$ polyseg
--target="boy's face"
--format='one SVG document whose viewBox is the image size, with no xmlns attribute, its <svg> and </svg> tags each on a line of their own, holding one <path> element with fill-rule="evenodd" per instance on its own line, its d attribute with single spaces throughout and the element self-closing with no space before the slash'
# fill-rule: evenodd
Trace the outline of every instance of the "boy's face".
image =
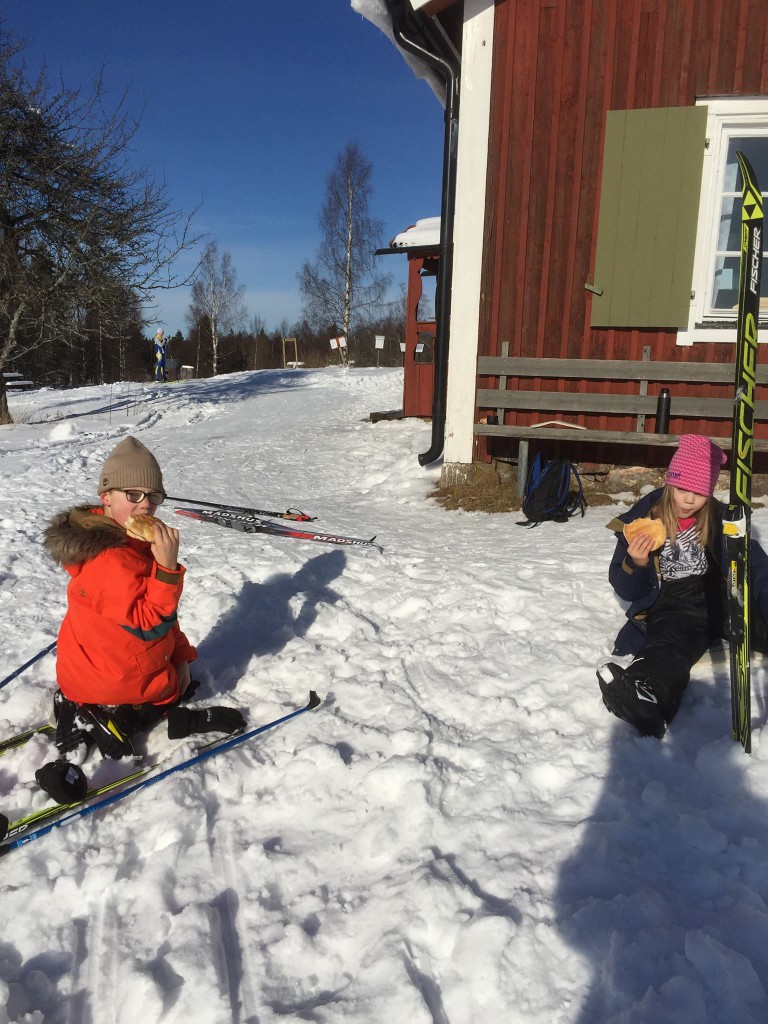
<svg viewBox="0 0 768 1024">
<path fill-rule="evenodd" d="M 676 487 L 672 486 L 673 502 L 676 514 L 681 520 L 695 516 L 704 506 L 707 502 L 707 497 L 705 496 L 682 490 Z"/>
<path fill-rule="evenodd" d="M 123 490 L 114 489 L 102 493 L 99 497 L 104 507 L 105 515 L 124 527 L 128 516 L 138 514 L 151 514 L 155 508 L 149 500 L 149 496 L 145 495 L 142 501 L 137 503 L 129 501 Z M 135 488 L 136 491 L 141 492 L 141 488 Z"/>
</svg>

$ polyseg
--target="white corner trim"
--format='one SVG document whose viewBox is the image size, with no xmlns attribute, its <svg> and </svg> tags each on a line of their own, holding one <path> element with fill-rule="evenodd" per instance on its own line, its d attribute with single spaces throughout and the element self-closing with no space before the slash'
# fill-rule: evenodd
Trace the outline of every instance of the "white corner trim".
<svg viewBox="0 0 768 1024">
<path fill-rule="evenodd" d="M 444 458 L 445 463 L 472 463 L 481 280 L 493 49 L 494 0 L 465 0 L 463 29 L 458 146 L 456 210 L 455 214 L 451 312 L 450 350 L 448 371 Z"/>
</svg>

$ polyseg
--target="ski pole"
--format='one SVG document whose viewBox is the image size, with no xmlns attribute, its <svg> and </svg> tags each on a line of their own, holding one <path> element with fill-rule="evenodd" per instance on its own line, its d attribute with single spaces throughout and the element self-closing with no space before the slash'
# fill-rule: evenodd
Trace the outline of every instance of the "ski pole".
<svg viewBox="0 0 768 1024">
<path fill-rule="evenodd" d="M 35 840 L 57 828 L 89 815 L 102 808 L 112 804 L 131 794 L 218 754 L 245 742 L 262 733 L 278 726 L 320 705 L 321 700 L 315 691 L 310 691 L 308 704 L 267 724 L 241 733 L 215 746 L 206 748 L 194 755 L 156 774 L 141 779 L 130 786 L 117 792 L 108 794 L 101 799 L 78 808 L 35 831 L 29 833 L 0 846 L 0 857 L 5 856 L 10 851 Z M 0 814 L 0 829 L 4 835 L 12 825 L 4 816 Z"/>
<path fill-rule="evenodd" d="M 318 519 L 297 509 L 289 509 L 284 512 L 270 511 L 215 503 L 166 495 L 167 500 L 182 502 L 186 504 L 196 505 L 252 515 L 260 515 L 300 522 L 310 522 Z"/>
<path fill-rule="evenodd" d="M 57 645 L 57 641 L 54 641 L 39 652 L 17 669 L 0 681 L 0 689 L 22 673 L 29 667 L 44 656 L 53 650 Z"/>
</svg>

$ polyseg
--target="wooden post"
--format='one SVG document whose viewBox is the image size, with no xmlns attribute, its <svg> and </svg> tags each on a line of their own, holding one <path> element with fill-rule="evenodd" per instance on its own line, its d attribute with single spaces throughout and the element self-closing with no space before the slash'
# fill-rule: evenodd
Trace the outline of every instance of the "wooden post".
<svg viewBox="0 0 768 1024">
<path fill-rule="evenodd" d="M 499 425 L 503 425 L 505 421 L 505 410 L 502 408 L 497 408 L 497 421 Z M 503 341 L 501 348 L 501 355 L 503 358 L 507 358 L 509 354 L 509 341 Z M 500 376 L 499 381 L 499 390 L 502 390 L 506 389 L 507 380 L 506 376 Z"/>
<path fill-rule="evenodd" d="M 638 414 L 636 421 L 636 432 L 644 432 L 645 428 L 645 414 Z M 648 380 L 641 380 L 639 388 L 639 393 L 642 397 L 648 394 Z M 650 361 L 651 353 L 651 346 L 643 346 L 642 362 L 646 362 Z"/>
<path fill-rule="evenodd" d="M 519 443 L 518 454 L 517 485 L 517 497 L 522 499 L 524 493 L 528 470 L 529 454 L 529 443 L 527 439 L 521 439 Z"/>
<path fill-rule="evenodd" d="M 295 357 L 294 362 L 294 368 L 298 368 L 298 360 L 297 337 L 282 337 L 283 363 L 283 368 L 287 368 L 286 355 L 286 343 L 294 342 L 294 353 Z"/>
</svg>

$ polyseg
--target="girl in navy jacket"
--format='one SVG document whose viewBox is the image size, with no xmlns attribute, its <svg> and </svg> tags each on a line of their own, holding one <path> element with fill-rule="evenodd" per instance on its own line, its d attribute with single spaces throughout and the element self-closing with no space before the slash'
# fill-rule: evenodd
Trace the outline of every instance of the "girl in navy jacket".
<svg viewBox="0 0 768 1024">
<path fill-rule="evenodd" d="M 671 461 L 664 487 L 645 496 L 628 512 L 607 525 L 618 537 L 608 576 L 618 596 L 629 603 L 628 620 L 617 637 L 613 654 L 636 656 L 626 670 L 611 662 L 597 672 L 604 704 L 610 712 L 635 726 L 642 735 L 662 736 L 679 708 L 693 666 L 712 644 L 726 636 L 726 576 L 728 564 L 722 532 L 723 505 L 712 497 L 721 467 L 726 461 L 725 453 L 708 439 L 695 435 L 683 435 Z M 751 641 L 753 649 L 768 652 L 768 557 L 754 540 L 750 548 L 752 597 Z M 668 539 L 656 550 L 649 534 L 639 534 L 628 543 L 623 534 L 624 525 L 643 516 L 663 521 Z"/>
</svg>

